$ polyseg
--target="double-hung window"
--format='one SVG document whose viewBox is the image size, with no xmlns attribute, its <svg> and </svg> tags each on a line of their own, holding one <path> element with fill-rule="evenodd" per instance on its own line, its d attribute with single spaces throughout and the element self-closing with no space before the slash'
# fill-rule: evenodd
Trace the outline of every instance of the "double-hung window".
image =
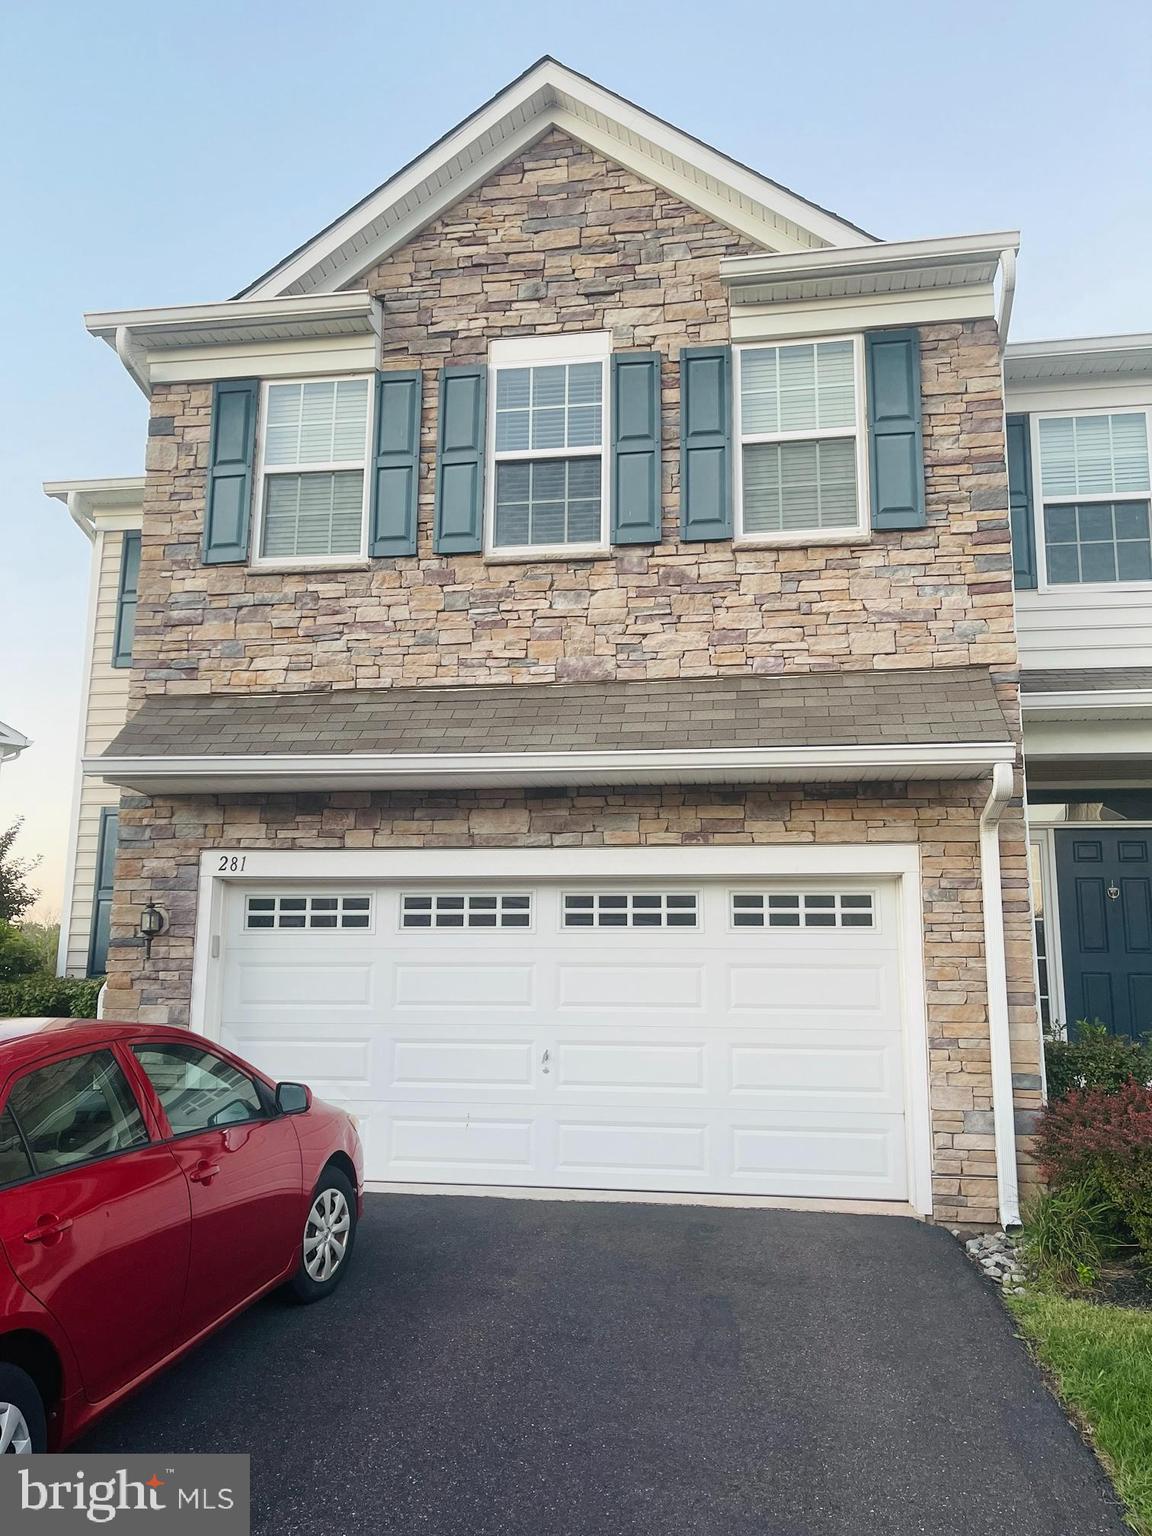
<svg viewBox="0 0 1152 1536">
<path fill-rule="evenodd" d="M 608 435 L 608 366 L 610 338 L 606 332 L 581 335 L 516 339 L 493 342 L 490 352 L 487 548 L 506 554 L 570 551 L 589 553 L 607 544 L 607 472 L 605 447 Z"/>
<path fill-rule="evenodd" d="M 306 562 L 319 564 L 367 556 L 367 465 L 372 396 L 371 381 L 364 376 L 265 383 L 261 412 L 258 559 L 262 562 Z"/>
<path fill-rule="evenodd" d="M 858 336 L 739 347 L 734 350 L 737 434 L 737 537 L 751 542 L 815 542 L 842 539 L 867 531 L 867 467 L 862 346 Z"/>
<path fill-rule="evenodd" d="M 1150 524 L 1150 480 L 1147 412 L 1140 410 L 1039 415 L 1035 427 L 1047 585 L 1152 581 L 1152 528 Z"/>
</svg>

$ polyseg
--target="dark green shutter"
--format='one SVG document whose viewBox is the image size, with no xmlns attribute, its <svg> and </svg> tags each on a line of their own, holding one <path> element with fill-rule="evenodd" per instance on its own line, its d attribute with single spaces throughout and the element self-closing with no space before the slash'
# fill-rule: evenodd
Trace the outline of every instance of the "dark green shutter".
<svg viewBox="0 0 1152 1536">
<path fill-rule="evenodd" d="M 1030 417 L 1024 414 L 1013 414 L 1006 417 L 1007 459 L 1014 586 L 1019 589 L 1032 589 L 1037 587 L 1036 554 L 1036 534 L 1033 502 L 1030 427 Z"/>
<path fill-rule="evenodd" d="M 915 329 L 872 332 L 866 338 L 870 473 L 873 528 L 879 531 L 919 528 L 925 525 L 924 474 L 922 438 L 919 333 Z"/>
<path fill-rule="evenodd" d="M 140 531 L 125 531 L 123 536 L 115 621 L 112 662 L 113 667 L 131 667 L 137 607 L 141 541 Z"/>
<path fill-rule="evenodd" d="M 660 386 L 661 355 L 656 352 L 627 352 L 612 354 L 612 408 L 611 543 L 616 544 L 659 543 L 661 535 Z"/>
<path fill-rule="evenodd" d="M 375 439 L 369 554 L 376 557 L 416 555 L 417 547 L 417 504 L 420 445 L 421 371 L 379 372 L 376 387 Z"/>
<path fill-rule="evenodd" d="M 118 831 L 118 810 L 106 807 L 101 809 L 97 853 L 94 896 L 87 972 L 89 976 L 100 976 L 106 972 Z"/>
<path fill-rule="evenodd" d="M 435 551 L 440 554 L 480 552 L 483 540 L 486 368 L 483 364 L 469 365 L 447 365 L 441 369 L 438 417 L 438 444 L 435 507 Z"/>
<path fill-rule="evenodd" d="M 203 551 L 204 563 L 238 563 L 246 561 L 248 554 L 259 385 L 257 380 L 224 380 L 214 385 Z"/>
<path fill-rule="evenodd" d="M 681 352 L 681 502 L 680 531 L 683 541 L 732 538 L 732 507 L 731 422 L 732 418 L 731 349 L 726 346 L 685 347 Z"/>
</svg>

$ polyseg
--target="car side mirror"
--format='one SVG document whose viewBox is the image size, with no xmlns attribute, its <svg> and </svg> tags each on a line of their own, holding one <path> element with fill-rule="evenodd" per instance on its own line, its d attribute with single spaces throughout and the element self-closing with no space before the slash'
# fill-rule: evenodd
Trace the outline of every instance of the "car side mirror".
<svg viewBox="0 0 1152 1536">
<path fill-rule="evenodd" d="M 276 1105 L 281 1114 L 294 1114 L 304 1112 L 311 1108 L 312 1100 L 311 1090 L 305 1085 L 292 1082 L 284 1082 L 277 1085 L 276 1092 Z"/>
</svg>

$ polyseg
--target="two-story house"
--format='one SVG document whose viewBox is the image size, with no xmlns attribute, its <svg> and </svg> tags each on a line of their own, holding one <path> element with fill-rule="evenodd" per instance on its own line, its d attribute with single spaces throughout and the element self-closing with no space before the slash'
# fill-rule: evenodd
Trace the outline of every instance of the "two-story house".
<svg viewBox="0 0 1152 1536">
<path fill-rule="evenodd" d="M 94 540 L 92 641 L 74 870 L 61 954 L 69 969 L 107 968 L 106 1016 L 190 1024 L 358 1114 L 370 1179 L 395 1185 L 701 1192 L 907 1210 L 949 1222 L 1015 1221 L 1030 1113 L 1042 1098 L 1005 437 L 1003 325 L 1014 279 L 1014 233 L 885 243 L 547 58 L 233 300 L 88 316 L 151 402 L 144 480 L 50 486 Z M 1031 473 L 1010 514 L 1032 531 L 1034 587 L 1020 596 L 1022 632 L 1034 655 L 1028 729 L 1044 739 L 1044 790 L 1084 780 L 1080 712 L 1095 709 L 1108 742 L 1129 723 L 1084 686 L 1066 696 L 1068 669 L 1125 665 L 1124 643 L 1081 654 L 1104 545 L 1131 615 L 1149 539 L 1131 512 L 1148 459 L 1124 382 L 1106 397 L 1107 452 L 1063 384 L 1020 348 L 1012 453 Z M 1061 854 L 1038 844 L 1049 903 Z M 1111 542 L 1097 539 L 1088 505 L 1109 507 Z M 1071 790 L 1058 803 L 1075 820 L 1088 802 Z"/>
</svg>

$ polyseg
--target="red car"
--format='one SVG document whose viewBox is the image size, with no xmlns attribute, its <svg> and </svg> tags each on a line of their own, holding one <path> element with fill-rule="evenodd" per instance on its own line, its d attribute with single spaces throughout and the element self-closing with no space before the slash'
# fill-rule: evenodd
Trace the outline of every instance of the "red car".
<svg viewBox="0 0 1152 1536">
<path fill-rule="evenodd" d="M 61 1449 L 96 1418 L 267 1291 L 283 1284 L 298 1301 L 315 1301 L 333 1291 L 348 1266 L 361 1209 L 362 1153 L 354 1123 L 344 1112 L 315 1101 L 304 1085 L 274 1082 L 215 1043 L 183 1029 L 91 1021 L 34 1019 L 0 1022 L 0 1454 Z"/>
</svg>

